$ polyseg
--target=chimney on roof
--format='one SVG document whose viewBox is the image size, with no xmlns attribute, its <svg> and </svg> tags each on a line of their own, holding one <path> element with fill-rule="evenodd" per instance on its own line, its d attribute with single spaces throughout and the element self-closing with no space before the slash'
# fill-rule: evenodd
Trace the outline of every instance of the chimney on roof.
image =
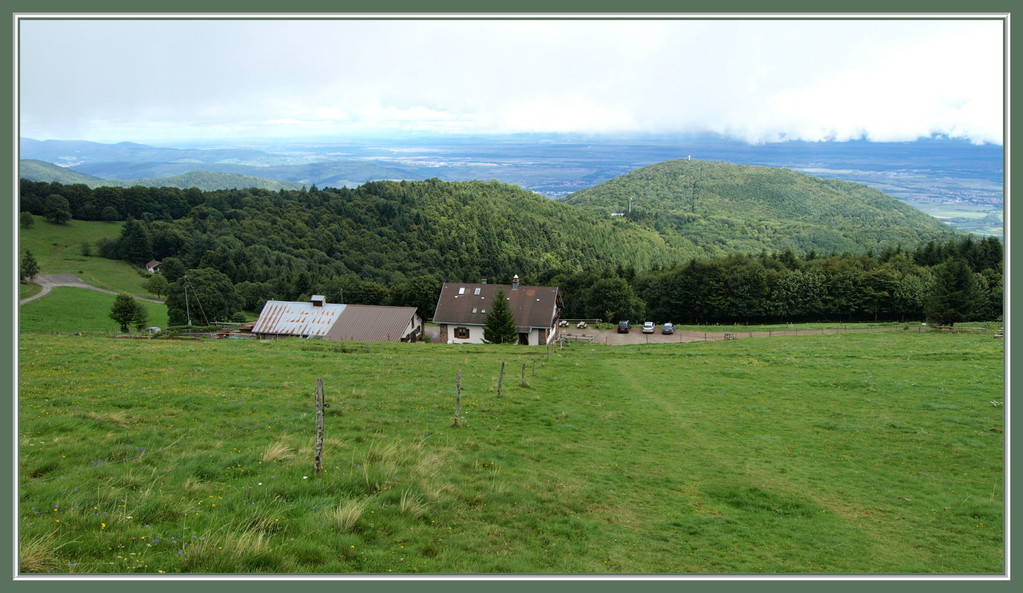
<svg viewBox="0 0 1023 593">
<path fill-rule="evenodd" d="M 512 286 L 512 290 L 517 290 L 519 286 L 519 276 L 517 275 L 516 274 L 513 278 Z"/>
<path fill-rule="evenodd" d="M 321 295 L 311 295 L 311 302 L 314 307 L 322 307 L 325 303 L 325 297 Z"/>
<path fill-rule="evenodd" d="M 480 282 L 481 284 L 485 285 L 488 283 L 488 279 L 486 278 L 482 278 Z"/>
</svg>

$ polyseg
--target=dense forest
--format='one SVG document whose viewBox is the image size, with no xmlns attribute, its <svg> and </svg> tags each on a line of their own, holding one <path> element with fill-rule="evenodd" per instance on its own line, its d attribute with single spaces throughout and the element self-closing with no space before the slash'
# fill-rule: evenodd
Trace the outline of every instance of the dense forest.
<svg viewBox="0 0 1023 593">
<path fill-rule="evenodd" d="M 1001 320 L 1003 305 L 1003 245 L 992 236 L 979 240 L 967 236 L 942 242 L 931 241 L 911 251 L 895 248 L 880 252 L 821 256 L 813 251 L 798 257 L 791 251 L 753 255 L 737 254 L 719 258 L 693 259 L 686 263 L 642 272 L 620 268 L 552 276 L 549 280 L 565 292 L 565 318 L 623 319 L 696 324 L 825 321 L 929 321 L 946 326 L 962 320 Z"/>
<path fill-rule="evenodd" d="M 187 270 L 210 269 L 224 275 L 234 285 L 245 310 L 257 310 L 267 298 L 292 300 L 314 293 L 325 295 L 331 302 L 414 304 L 430 316 L 442 282 L 484 279 L 534 278 L 550 270 L 578 271 L 613 265 L 642 269 L 668 265 L 703 252 L 681 236 L 663 236 L 650 228 L 556 202 L 532 192 L 497 182 L 385 181 L 368 183 L 355 189 L 313 188 L 303 191 L 229 190 L 206 192 L 168 188 L 90 188 L 21 180 L 21 209 L 39 215 L 63 208 L 75 219 L 115 221 L 127 217 L 120 239 L 95 246 L 97 253 L 140 265 L 152 259 L 162 260 L 169 280 Z"/>
<path fill-rule="evenodd" d="M 730 211 L 722 205 L 719 216 L 680 214 L 665 177 L 659 206 L 651 192 L 637 187 L 632 211 L 618 218 L 589 198 L 557 201 L 500 182 L 378 181 L 358 187 L 270 191 L 258 189 L 208 191 L 142 187 L 118 188 L 21 181 L 20 209 L 57 222 L 68 219 L 124 221 L 119 238 L 94 245 L 95 253 L 140 265 L 154 258 L 162 261 L 172 322 L 182 321 L 186 274 L 192 292 L 201 295 L 210 320 L 234 318 L 239 310 L 258 311 L 267 299 L 295 300 L 322 293 L 332 302 L 417 306 L 429 319 L 443 281 L 507 280 L 518 274 L 525 283 L 558 285 L 565 297 L 565 317 L 693 322 L 753 322 L 773 320 L 919 319 L 926 315 L 948 322 L 964 319 L 961 305 L 955 314 L 939 313 L 936 288 L 952 277 L 951 262 L 965 262 L 954 271 L 970 301 L 968 314 L 996 318 L 1001 310 L 1001 243 L 994 239 L 975 240 L 914 212 L 906 216 L 890 197 L 821 194 L 820 202 L 791 188 L 783 195 L 775 182 L 751 181 L 751 192 L 772 191 Z M 863 234 L 857 236 L 854 223 L 842 223 L 843 211 L 863 222 Z M 754 215 L 748 222 L 736 223 L 742 209 Z M 695 190 L 697 200 L 710 201 L 710 194 Z M 697 218 L 702 231 L 689 232 Z M 806 225 L 820 219 L 812 234 Z M 806 209 L 823 212 L 816 220 Z M 736 186 L 742 175 L 727 178 Z"/>
</svg>

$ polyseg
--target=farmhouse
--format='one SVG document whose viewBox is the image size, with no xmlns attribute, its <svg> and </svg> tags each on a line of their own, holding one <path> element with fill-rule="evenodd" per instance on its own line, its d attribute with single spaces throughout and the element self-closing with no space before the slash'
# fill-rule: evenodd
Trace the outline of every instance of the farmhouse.
<svg viewBox="0 0 1023 593">
<path fill-rule="evenodd" d="M 393 307 L 335 304 L 327 303 L 325 297 L 313 294 L 309 302 L 267 301 L 251 332 L 260 338 L 292 337 L 319 338 L 336 341 L 344 340 L 381 342 L 386 341 L 417 341 L 422 335 L 423 323 L 415 307 Z"/>
<path fill-rule="evenodd" d="M 161 271 L 161 267 L 162 263 L 157 260 L 152 260 L 145 265 L 146 269 L 148 273 L 158 273 Z"/>
<path fill-rule="evenodd" d="M 476 344 L 483 343 L 483 329 L 487 314 L 498 290 L 503 290 L 515 320 L 519 335 L 519 344 L 530 345 L 545 345 L 554 341 L 557 333 L 557 326 L 563 304 L 558 287 L 520 286 L 517 275 L 510 285 L 482 283 L 445 283 L 442 288 L 433 320 L 440 327 L 440 340 L 445 343 Z"/>
</svg>

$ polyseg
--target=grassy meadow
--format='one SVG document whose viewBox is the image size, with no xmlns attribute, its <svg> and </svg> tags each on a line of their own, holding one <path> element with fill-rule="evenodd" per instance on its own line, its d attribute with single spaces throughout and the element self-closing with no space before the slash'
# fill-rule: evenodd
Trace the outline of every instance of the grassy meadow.
<svg viewBox="0 0 1023 593">
<path fill-rule="evenodd" d="M 1003 341 L 986 332 L 956 334 L 888 329 L 871 332 L 618 347 L 576 343 L 562 350 L 523 347 L 336 343 L 312 340 L 137 340 L 21 332 L 18 442 L 20 571 L 43 573 L 314 573 L 1001 574 L 1004 570 Z M 314 473 L 316 378 L 325 379 L 327 408 L 322 473 Z M 461 427 L 453 427 L 457 373 L 461 372 Z M 498 395 L 501 362 L 508 366 Z"/>
<path fill-rule="evenodd" d="M 93 334 L 115 333 L 119 331 L 119 325 L 109 317 L 117 295 L 73 287 L 53 287 L 48 295 L 19 306 L 19 325 L 22 332 L 88 333 Z M 148 326 L 167 327 L 168 321 L 168 313 L 166 305 L 145 301 L 137 301 L 147 310 L 149 318 Z"/>
<path fill-rule="evenodd" d="M 32 228 L 19 227 L 19 258 L 28 249 L 37 260 L 42 274 L 75 274 L 87 283 L 100 288 L 146 297 L 153 297 L 144 288 L 145 279 L 131 266 L 122 261 L 106 259 L 97 255 L 96 243 L 100 238 L 114 239 L 119 238 L 124 222 L 99 222 L 72 220 L 65 224 L 53 224 L 37 216 Z M 20 298 L 25 298 L 38 291 L 30 285 L 20 285 Z M 83 243 L 89 244 L 89 257 L 83 254 Z"/>
</svg>

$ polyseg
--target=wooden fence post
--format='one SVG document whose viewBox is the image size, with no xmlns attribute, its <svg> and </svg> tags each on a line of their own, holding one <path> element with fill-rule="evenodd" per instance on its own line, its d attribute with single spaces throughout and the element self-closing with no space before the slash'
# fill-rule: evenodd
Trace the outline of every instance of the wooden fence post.
<svg viewBox="0 0 1023 593">
<path fill-rule="evenodd" d="M 322 378 L 317 378 L 316 399 L 316 430 L 315 453 L 315 473 L 319 474 L 322 470 L 322 456 L 324 429 L 324 386 Z"/>
<path fill-rule="evenodd" d="M 527 386 L 525 379 L 525 375 L 526 365 L 525 363 L 522 364 L 521 375 L 521 381 L 520 385 L 523 387 Z"/>
<path fill-rule="evenodd" d="M 456 427 L 461 427 L 460 408 L 460 404 L 462 385 L 462 376 L 460 368 L 456 375 L 456 397 L 455 416 L 453 426 Z"/>
<path fill-rule="evenodd" d="M 500 397 L 502 396 L 502 390 L 503 378 L 505 371 L 505 361 L 502 361 L 501 366 L 498 382 L 497 389 L 497 396 Z"/>
</svg>

